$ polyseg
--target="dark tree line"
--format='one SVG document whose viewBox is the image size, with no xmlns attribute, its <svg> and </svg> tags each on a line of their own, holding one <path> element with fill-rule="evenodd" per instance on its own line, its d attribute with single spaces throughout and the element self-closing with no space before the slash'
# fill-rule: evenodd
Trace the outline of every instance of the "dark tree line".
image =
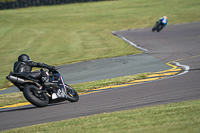
<svg viewBox="0 0 200 133">
<path fill-rule="evenodd" d="M 67 4 L 81 2 L 86 2 L 101 1 L 105 1 L 103 0 L 0 0 L 0 10 L 9 9 L 25 8 L 33 6 L 39 6 L 54 5 Z"/>
</svg>

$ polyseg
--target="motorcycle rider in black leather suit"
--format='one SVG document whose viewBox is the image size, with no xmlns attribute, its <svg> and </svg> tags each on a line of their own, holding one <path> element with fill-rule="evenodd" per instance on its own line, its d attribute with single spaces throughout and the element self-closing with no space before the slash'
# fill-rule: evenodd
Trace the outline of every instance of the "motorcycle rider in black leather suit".
<svg viewBox="0 0 200 133">
<path fill-rule="evenodd" d="M 40 80 L 43 85 L 47 87 L 55 87 L 58 85 L 53 83 L 48 82 L 48 79 L 45 71 L 40 71 L 30 72 L 32 71 L 32 67 L 37 67 L 44 68 L 52 70 L 56 68 L 53 66 L 48 65 L 43 63 L 31 61 L 30 57 L 29 56 L 25 54 L 21 54 L 18 58 L 18 61 L 15 62 L 14 65 L 13 69 L 14 73 L 23 73 L 28 76 L 33 78 L 36 79 Z"/>
</svg>

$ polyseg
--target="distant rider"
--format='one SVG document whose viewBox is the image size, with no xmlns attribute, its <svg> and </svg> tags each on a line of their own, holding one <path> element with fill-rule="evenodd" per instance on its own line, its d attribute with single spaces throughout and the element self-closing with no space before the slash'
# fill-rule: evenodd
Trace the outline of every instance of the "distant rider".
<svg viewBox="0 0 200 133">
<path fill-rule="evenodd" d="M 158 22 L 162 25 L 162 29 L 163 28 L 167 25 L 168 21 L 168 20 L 167 16 L 162 16 L 164 17 L 160 18 Z"/>
<path fill-rule="evenodd" d="M 14 73 L 23 73 L 30 77 L 37 79 L 39 79 L 42 83 L 44 86 L 49 87 L 51 86 L 54 87 L 58 85 L 53 83 L 48 82 L 48 78 L 47 78 L 48 76 L 45 71 L 40 71 L 30 72 L 32 71 L 32 67 L 36 67 L 45 68 L 51 70 L 55 69 L 55 67 L 53 66 L 48 65 L 43 63 L 31 61 L 31 60 L 29 56 L 25 54 L 21 54 L 18 58 L 18 61 L 15 62 L 14 65 L 13 69 Z"/>
</svg>

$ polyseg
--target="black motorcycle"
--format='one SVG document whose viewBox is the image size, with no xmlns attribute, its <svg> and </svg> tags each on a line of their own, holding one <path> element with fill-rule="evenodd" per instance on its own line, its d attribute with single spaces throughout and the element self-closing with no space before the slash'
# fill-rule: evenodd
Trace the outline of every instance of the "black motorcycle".
<svg viewBox="0 0 200 133">
<path fill-rule="evenodd" d="M 16 73 L 10 72 L 10 73 L 6 78 L 14 84 L 19 90 L 23 92 L 24 97 L 32 104 L 38 107 L 44 107 L 48 105 L 50 103 L 59 102 L 67 100 L 71 102 L 76 102 L 79 100 L 79 96 L 78 94 L 72 87 L 65 83 L 63 78 L 59 72 L 55 69 L 53 70 L 46 70 L 49 80 L 52 83 L 54 83 L 54 86 L 45 87 L 43 86 L 42 85 L 41 81 L 37 79 L 35 79 L 26 74 L 22 73 Z M 40 69 L 40 71 L 45 71 L 42 69 Z"/>
<path fill-rule="evenodd" d="M 163 25 L 160 21 L 157 21 L 153 28 L 152 27 L 152 32 L 154 32 L 156 30 L 158 32 L 162 30 L 164 26 Z"/>
</svg>

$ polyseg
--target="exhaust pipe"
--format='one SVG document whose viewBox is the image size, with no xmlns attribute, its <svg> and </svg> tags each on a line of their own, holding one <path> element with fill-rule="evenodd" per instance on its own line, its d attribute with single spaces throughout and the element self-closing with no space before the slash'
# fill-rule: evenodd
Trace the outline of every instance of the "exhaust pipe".
<svg viewBox="0 0 200 133">
<path fill-rule="evenodd" d="M 24 80 L 20 78 L 10 75 L 9 76 L 5 77 L 13 83 L 17 83 L 21 84 L 24 83 Z"/>
</svg>

